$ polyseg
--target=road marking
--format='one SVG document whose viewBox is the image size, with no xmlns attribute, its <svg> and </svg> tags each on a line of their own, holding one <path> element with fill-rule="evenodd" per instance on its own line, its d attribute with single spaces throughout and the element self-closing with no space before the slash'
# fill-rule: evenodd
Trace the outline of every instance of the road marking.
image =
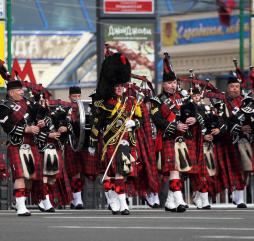
<svg viewBox="0 0 254 241">
<path fill-rule="evenodd" d="M 231 239 L 241 240 L 239 239 L 244 240 L 254 240 L 254 236 L 221 236 L 223 235 L 219 236 L 217 235 L 215 236 L 199 236 L 199 238 L 212 239 L 228 239 L 233 240 Z"/>
<path fill-rule="evenodd" d="M 129 227 L 123 226 L 125 227 L 119 226 L 48 226 L 48 228 L 71 229 L 119 229 L 117 230 L 125 229 L 130 230 L 128 229 L 139 230 L 183 230 L 213 230 L 240 231 L 254 231 L 254 228 L 241 228 L 215 227 L 163 227 L 145 226 L 141 226 Z"/>
<path fill-rule="evenodd" d="M 218 212 L 254 212 L 254 208 L 240 209 L 234 208 L 230 209 L 226 209 L 222 208 L 218 207 L 220 208 L 212 208 L 212 210 L 199 210 L 195 208 L 191 208 L 187 209 L 187 213 L 189 212 L 204 213 L 209 212 L 207 213 Z M 56 209 L 56 213 L 61 212 L 77 213 L 96 212 L 96 213 L 101 212 L 103 213 L 110 212 L 108 209 L 85 209 L 81 210 L 67 209 L 59 209 L 61 210 Z M 134 213 L 142 212 L 149 213 L 166 213 L 164 209 L 139 209 L 133 208 L 135 209 L 129 209 Z M 0 214 L 3 213 L 7 213 L 15 211 L 13 210 L 0 210 Z M 31 212 L 35 213 L 39 212 L 40 213 L 41 211 L 34 209 L 30 209 Z"/>
<path fill-rule="evenodd" d="M 191 210 L 187 209 L 187 212 L 225 212 L 223 211 L 228 212 L 254 212 L 254 210 L 252 209 L 246 208 L 248 209 L 221 209 L 223 208 L 219 209 L 205 210 L 202 209 L 198 210 L 199 209 L 193 210 L 193 209 Z"/>
<path fill-rule="evenodd" d="M 241 220 L 246 219 L 244 218 L 234 217 L 230 218 L 226 217 L 182 217 L 176 216 L 164 217 L 154 216 L 156 217 L 150 216 L 127 216 L 129 217 L 123 216 L 63 216 L 65 217 L 61 217 L 61 219 L 185 219 L 185 220 L 187 219 L 194 220 L 192 219 L 201 220 Z M 60 218 L 58 217 L 56 217 L 52 216 L 53 217 L 43 217 L 46 218 L 52 219 L 56 218 Z"/>
<path fill-rule="evenodd" d="M 42 216 L 47 215 L 68 215 L 71 213 L 47 213 L 45 212 L 46 213 L 42 212 L 44 213 L 41 212 L 39 213 L 33 212 L 30 213 L 35 216 L 44 215 Z M 0 216 L 11 216 L 16 215 L 16 214 L 15 210 L 14 212 L 5 212 L 7 213 L 0 212 Z"/>
</svg>

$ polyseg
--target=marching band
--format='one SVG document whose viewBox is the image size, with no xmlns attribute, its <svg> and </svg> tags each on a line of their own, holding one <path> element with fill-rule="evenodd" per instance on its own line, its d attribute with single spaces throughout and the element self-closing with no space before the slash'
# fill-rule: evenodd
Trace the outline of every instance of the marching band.
<svg viewBox="0 0 254 241">
<path fill-rule="evenodd" d="M 26 199 L 30 195 L 41 212 L 55 212 L 55 208 L 67 205 L 74 209 L 83 209 L 82 191 L 84 184 L 84 176 L 93 181 L 100 176 L 108 206 L 113 215 L 129 215 L 128 197 L 137 196 L 144 198 L 149 206 L 153 208 L 161 207 L 161 201 L 158 194 L 163 184 L 167 183 L 167 195 L 164 207 L 167 212 L 185 212 L 188 208 L 184 195 L 184 180 L 189 177 L 194 203 L 198 209 L 211 209 L 210 200 L 226 189 L 232 194 L 232 202 L 239 208 L 247 208 L 244 198 L 244 190 L 248 182 L 249 174 L 254 172 L 254 79 L 253 68 L 251 68 L 249 77 L 252 82 L 251 88 L 246 89 L 246 80 L 234 60 L 236 70 L 228 78 L 226 93 L 219 91 L 208 81 L 199 80 L 191 69 L 189 78 L 177 77 L 174 71 L 168 53 L 164 57 L 162 91 L 156 96 L 152 84 L 144 77 L 131 74 L 131 64 L 124 54 L 112 52 L 108 48 L 101 68 L 96 90 L 89 103 L 81 101 L 81 89 L 77 86 L 69 87 L 69 102 L 51 99 L 50 93 L 40 85 L 35 85 L 11 76 L 1 61 L 0 74 L 6 80 L 7 92 L 6 98 L 0 102 L 0 123 L 7 136 L 7 157 L 10 163 L 11 175 L 13 182 L 13 194 L 15 198 L 15 207 L 18 216 L 30 216 L 31 214 L 26 205 Z M 0 179 L 8 178 L 10 175 L 4 159 L 0 158 Z M 138 78 L 141 82 L 141 87 L 130 82 L 131 78 Z M 182 82 L 188 83 L 190 87 L 187 91 L 179 87 Z"/>
</svg>

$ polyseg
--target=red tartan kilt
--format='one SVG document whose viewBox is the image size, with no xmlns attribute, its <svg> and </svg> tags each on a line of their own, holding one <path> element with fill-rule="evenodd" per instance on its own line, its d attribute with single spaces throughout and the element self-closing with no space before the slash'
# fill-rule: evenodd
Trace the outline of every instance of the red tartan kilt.
<svg viewBox="0 0 254 241">
<path fill-rule="evenodd" d="M 54 184 L 50 186 L 50 191 L 49 189 L 50 195 L 50 199 L 53 206 L 56 207 L 59 205 L 68 205 L 71 201 L 73 198 L 72 192 L 68 176 L 65 169 L 63 168 L 56 181 Z"/>
<path fill-rule="evenodd" d="M 163 175 L 169 175 L 169 172 L 172 171 L 176 170 L 175 163 L 175 152 L 174 148 L 175 140 L 163 140 L 161 154 L 161 171 Z"/>
<path fill-rule="evenodd" d="M 216 155 L 217 161 L 217 168 L 218 172 L 217 176 L 223 188 L 228 188 L 231 192 L 235 186 L 240 186 L 244 185 L 242 166 L 239 154 L 237 148 L 224 137 L 222 137 L 224 141 L 223 143 L 216 143 L 215 148 Z"/>
<path fill-rule="evenodd" d="M 85 174 L 86 176 L 96 178 L 100 172 L 100 164 L 99 159 L 97 154 L 95 152 L 95 155 L 91 155 L 88 151 L 89 150 L 83 150 L 79 152 L 81 156 L 82 163 L 81 168 L 81 172 Z"/>
<path fill-rule="evenodd" d="M 161 159 L 162 165 L 162 174 L 164 175 L 168 175 L 170 171 L 176 171 L 175 152 L 174 145 L 175 147 L 175 140 L 163 140 L 161 155 L 162 161 Z M 200 170 L 200 164 L 197 160 L 196 151 L 195 141 L 194 143 L 192 139 L 186 139 L 185 142 L 187 146 L 189 154 L 189 157 L 192 164 L 192 169 L 187 173 L 198 173 Z"/>
<path fill-rule="evenodd" d="M 19 146 L 9 145 L 7 148 L 7 156 L 10 161 L 11 168 L 12 172 L 13 179 L 15 180 L 19 178 L 23 178 L 24 177 L 22 165 L 19 153 Z M 36 145 L 33 145 L 29 144 L 31 145 L 31 149 L 34 157 L 35 173 L 35 177 L 31 178 L 34 180 L 42 180 L 43 174 L 42 169 L 43 171 L 43 168 L 42 163 L 43 163 L 41 154 L 39 152 Z"/>
<path fill-rule="evenodd" d="M 57 151 L 59 163 L 59 172 L 56 176 L 56 178 L 61 178 L 62 176 L 62 170 L 63 170 L 65 169 L 63 157 L 63 153 L 62 150 L 58 149 L 56 149 Z"/>
<path fill-rule="evenodd" d="M 102 162 L 102 173 L 104 173 L 113 154 L 115 149 L 115 146 L 113 145 L 109 145 L 106 152 L 104 160 Z M 116 166 L 116 162 L 115 158 L 114 158 L 108 171 L 107 175 L 110 177 L 115 177 L 116 172 L 117 168 Z M 137 166 L 135 161 L 132 165 L 133 171 L 127 176 L 131 176 L 136 177 L 137 175 Z M 131 155 L 135 158 L 133 159 L 137 160 L 137 154 L 136 147 L 131 147 Z"/>
<path fill-rule="evenodd" d="M 73 151 L 73 150 L 70 145 L 66 145 L 65 148 L 64 157 L 65 155 L 65 165 L 67 173 L 69 177 L 72 177 L 79 173 L 81 173 L 82 169 L 82 165 L 84 162 L 83 156 L 81 152 L 77 152 Z"/>
</svg>

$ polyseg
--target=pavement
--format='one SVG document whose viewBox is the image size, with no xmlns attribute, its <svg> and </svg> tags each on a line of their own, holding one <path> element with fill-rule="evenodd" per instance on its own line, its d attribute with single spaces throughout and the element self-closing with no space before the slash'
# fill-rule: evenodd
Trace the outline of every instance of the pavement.
<svg viewBox="0 0 254 241">
<path fill-rule="evenodd" d="M 4 210 L 0 211 L 0 241 L 44 241 L 48 240 L 57 241 L 74 241 L 78 240 L 87 241 L 172 241 L 184 240 L 188 241 L 195 240 L 199 241 L 208 240 L 254 240 L 254 207 L 253 205 L 246 209 L 241 210 L 231 206 L 217 206 L 210 210 L 198 210 L 194 207 L 189 208 L 185 213 L 176 213 L 166 212 L 162 209 L 132 209 L 130 216 L 113 216 L 109 210 L 72 210 L 68 209 L 62 210 L 58 210 L 52 214 L 43 213 L 37 210 L 31 210 L 33 216 L 27 217 L 17 217 L 15 211 L 11 210 Z"/>
</svg>

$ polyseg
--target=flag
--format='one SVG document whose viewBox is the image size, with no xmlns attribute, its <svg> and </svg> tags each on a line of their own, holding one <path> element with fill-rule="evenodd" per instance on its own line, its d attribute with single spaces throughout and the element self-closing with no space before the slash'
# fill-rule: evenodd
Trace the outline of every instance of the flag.
<svg viewBox="0 0 254 241">
<path fill-rule="evenodd" d="M 233 10 L 236 6 L 236 4 L 234 0 L 217 0 L 218 11 L 220 23 L 225 26 L 230 26 L 231 14 Z"/>
</svg>

